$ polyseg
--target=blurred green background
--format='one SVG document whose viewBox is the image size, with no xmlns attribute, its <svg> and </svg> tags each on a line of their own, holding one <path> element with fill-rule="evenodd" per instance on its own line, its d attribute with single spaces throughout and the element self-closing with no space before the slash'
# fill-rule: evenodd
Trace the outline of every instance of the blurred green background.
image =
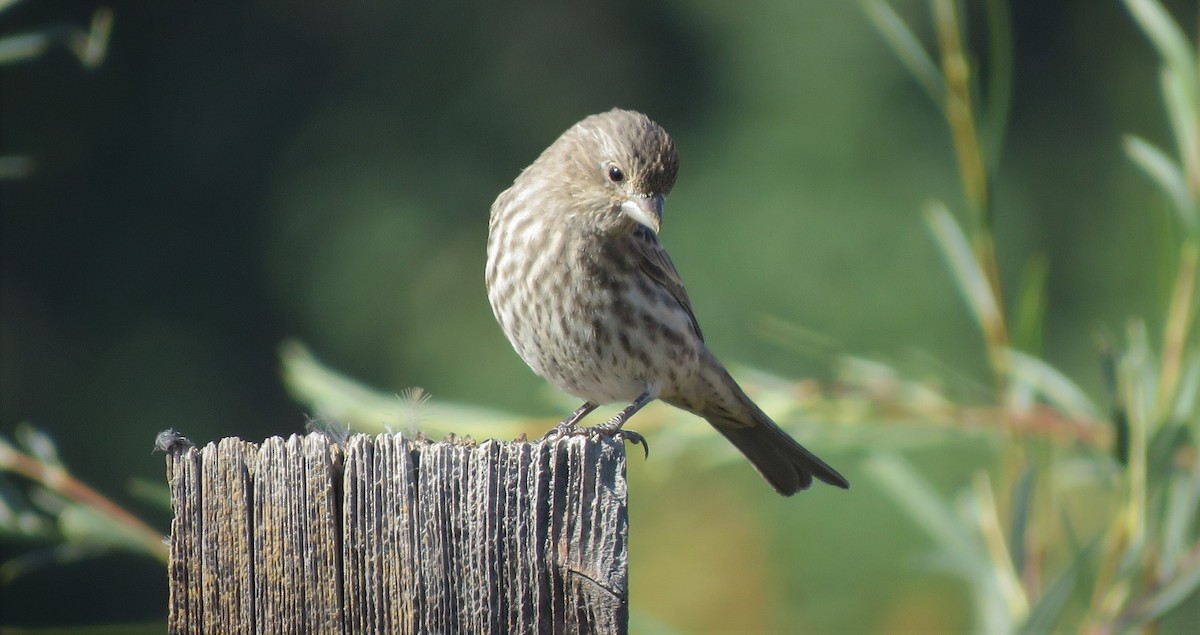
<svg viewBox="0 0 1200 635">
<path fill-rule="evenodd" d="M 941 116 L 855 3 L 823 0 L 758 2 L 612 0 L 604 3 L 116 2 L 107 59 L 90 71 L 64 50 L 0 68 L 0 153 L 30 157 L 32 173 L 0 184 L 0 434 L 27 420 L 49 432 L 74 473 L 166 529 L 166 514 L 127 496 L 130 478 L 162 479 L 162 457 L 149 454 L 156 432 L 172 426 L 200 443 L 232 435 L 254 440 L 303 430 L 308 409 L 290 398 L 281 381 L 279 347 L 286 338 L 301 341 L 326 365 L 388 394 L 418 385 L 434 398 L 528 416 L 527 432 L 538 435 L 574 406 L 526 369 L 492 320 L 482 279 L 488 210 L 493 198 L 564 129 L 588 114 L 618 106 L 644 111 L 674 134 L 682 159 L 680 179 L 668 201 L 662 237 L 686 283 L 710 345 L 741 376 L 832 379 L 835 353 L 872 357 L 918 377 L 936 367 L 949 393 L 968 404 L 989 399 L 989 369 L 978 332 L 920 215 L 928 199 L 963 205 L 953 146 Z M 970 600 L 958 579 L 921 559 L 929 541 L 859 469 L 873 436 L 840 437 L 809 417 L 781 421 L 854 483 L 849 493 L 822 488 L 781 500 L 715 436 L 705 452 L 672 452 L 657 404 L 644 415 L 666 450 L 643 461 L 631 454 L 631 592 L 635 632 L 954 632 L 972 625 Z M 1154 51 L 1119 1 L 1013 2 L 1013 106 L 994 188 L 995 234 L 1001 279 L 1015 281 L 1030 258 L 1043 253 L 1049 269 L 1043 357 L 1103 402 L 1095 335 L 1137 315 L 1159 322 L 1169 293 L 1162 198 L 1123 154 L 1120 136 L 1131 131 L 1170 148 Z M 165 614 L 165 578 L 151 559 L 110 556 L 31 572 L 4 586 L 1 623 L 33 625 L 154 621 Z M 952 494 L 997 456 L 987 439 L 949 435 L 922 444 L 910 455 L 942 493 Z M 0 13 L 0 35 L 90 21 L 94 2 L 27 0 Z M 925 1 L 892 3 L 927 44 L 934 40 Z M 796 346 L 770 325 L 783 322 L 819 334 L 824 347 Z M 1186 29 L 1198 23 L 1195 2 L 1164 3 Z M 984 42 L 981 11 L 967 2 L 971 38 Z M 671 422 L 708 434 L 701 419 L 674 417 Z M 9 555 L 34 547 L 9 541 Z"/>
</svg>

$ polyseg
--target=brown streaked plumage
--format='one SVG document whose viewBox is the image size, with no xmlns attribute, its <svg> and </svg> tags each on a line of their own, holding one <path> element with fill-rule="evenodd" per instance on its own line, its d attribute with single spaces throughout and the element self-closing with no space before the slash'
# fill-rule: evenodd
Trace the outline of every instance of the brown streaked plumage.
<svg viewBox="0 0 1200 635">
<path fill-rule="evenodd" d="M 658 239 L 663 201 L 675 183 L 679 159 L 672 139 L 662 128 L 640 113 L 616 109 L 586 118 L 567 130 L 496 199 L 491 210 L 486 277 L 489 299 L 498 322 L 522 359 L 540 376 L 586 402 L 558 426 L 557 432 L 576 431 L 578 421 L 601 403 L 629 403 L 619 415 L 592 429 L 614 435 L 638 409 L 656 398 L 703 417 L 737 447 L 780 494 L 791 495 L 810 486 L 814 478 L 835 486 L 849 487 L 843 477 L 785 433 L 751 401 L 707 347 L 681 278 Z"/>
</svg>

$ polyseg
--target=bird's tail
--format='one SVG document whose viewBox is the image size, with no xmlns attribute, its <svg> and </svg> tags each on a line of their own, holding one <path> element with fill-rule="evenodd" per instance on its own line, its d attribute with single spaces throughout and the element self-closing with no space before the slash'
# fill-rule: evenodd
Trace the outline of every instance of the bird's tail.
<svg viewBox="0 0 1200 635">
<path fill-rule="evenodd" d="M 736 388 L 737 407 L 710 407 L 700 414 L 744 454 L 759 472 L 781 495 L 790 496 L 811 486 L 814 477 L 828 484 L 845 489 L 849 489 L 849 483 L 843 476 L 792 438 L 777 425 L 738 388 Z"/>
</svg>

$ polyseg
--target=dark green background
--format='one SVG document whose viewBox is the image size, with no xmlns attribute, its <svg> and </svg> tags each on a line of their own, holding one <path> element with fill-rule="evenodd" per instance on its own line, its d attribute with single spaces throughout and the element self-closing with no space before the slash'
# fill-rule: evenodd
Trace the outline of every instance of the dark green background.
<svg viewBox="0 0 1200 635">
<path fill-rule="evenodd" d="M 548 418 L 563 408 L 512 352 L 489 313 L 482 277 L 488 208 L 494 197 L 565 128 L 588 114 L 618 106 L 645 111 L 674 134 L 683 159 L 679 181 L 667 204 L 662 237 L 686 282 L 710 344 L 724 359 L 791 377 L 828 376 L 828 361 L 799 354 L 765 334 L 763 318 L 779 318 L 830 336 L 851 352 L 906 367 L 920 352 L 945 363 L 960 399 L 983 399 L 988 379 L 979 336 L 920 217 L 931 198 L 963 210 L 952 146 L 939 113 L 883 43 L 855 2 L 641 2 L 616 0 L 602 3 L 380 2 L 119 2 L 106 63 L 90 73 L 62 50 L 0 70 L 0 150 L 36 161 L 32 176 L 0 185 L 0 432 L 29 420 L 53 434 L 69 467 L 123 502 L 130 477 L 161 479 L 162 459 L 148 452 L 156 432 L 173 426 L 200 442 L 231 435 L 252 439 L 302 430 L 305 413 L 280 386 L 277 346 L 296 337 L 333 367 L 389 393 L 420 385 L 438 400 L 469 402 Z M 1120 151 L 1121 134 L 1133 132 L 1167 146 L 1154 53 L 1118 1 L 1014 2 L 1015 63 L 1011 122 L 995 187 L 996 235 L 1008 294 L 1030 256 L 1045 253 L 1050 268 L 1044 357 L 1101 399 L 1094 340 L 1097 329 L 1119 330 L 1131 315 L 1161 318 L 1164 203 Z M 961 628 L 970 616 L 952 578 L 912 567 L 920 542 L 871 487 L 778 500 L 749 469 L 655 462 L 633 465 L 634 610 L 646 626 L 892 630 L 907 623 Z M 5 588 L 0 610 L 8 623 L 82 623 L 162 618 L 166 587 L 157 564 L 113 557 L 91 565 L 39 572 Z M 28 0 L 0 15 L 0 35 L 90 20 L 93 2 Z M 951 492 L 988 452 L 975 448 L 951 462 L 934 450 L 921 459 Z M 893 3 L 931 43 L 924 2 Z M 986 42 L 976 3 L 967 2 L 975 50 Z M 1195 3 L 1168 3 L 1183 26 L 1196 25 Z M 827 456 L 856 481 L 853 453 Z"/>
</svg>

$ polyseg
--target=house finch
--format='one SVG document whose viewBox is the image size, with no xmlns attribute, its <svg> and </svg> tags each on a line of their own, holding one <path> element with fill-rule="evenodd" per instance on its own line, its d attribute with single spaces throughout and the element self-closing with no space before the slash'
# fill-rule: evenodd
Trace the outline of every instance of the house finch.
<svg viewBox="0 0 1200 635">
<path fill-rule="evenodd" d="M 664 199 L 675 183 L 679 160 L 673 141 L 664 129 L 640 113 L 617 109 L 585 118 L 565 132 L 497 198 L 491 209 L 486 281 L 494 314 L 519 356 L 538 374 L 562 390 L 586 401 L 550 433 L 581 433 L 578 421 L 601 404 L 618 402 L 630 404 L 609 421 L 586 430 L 640 440 L 640 436 L 620 429 L 629 417 L 655 398 L 704 418 L 739 449 L 780 494 L 791 495 L 810 486 L 814 478 L 847 489 L 846 479 L 786 434 L 752 402 L 707 347 L 680 276 L 658 239 Z"/>
</svg>

